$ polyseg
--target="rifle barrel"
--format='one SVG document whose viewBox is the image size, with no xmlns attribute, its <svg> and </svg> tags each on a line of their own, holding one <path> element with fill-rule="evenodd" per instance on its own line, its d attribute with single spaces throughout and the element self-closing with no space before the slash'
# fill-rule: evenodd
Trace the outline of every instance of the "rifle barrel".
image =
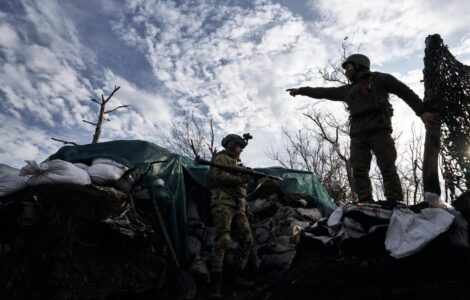
<svg viewBox="0 0 470 300">
<path fill-rule="evenodd" d="M 276 176 L 257 171 L 248 168 L 236 166 L 227 166 L 218 164 L 201 158 L 197 156 L 195 159 L 195 164 L 198 165 L 206 165 L 222 169 L 229 172 L 241 174 L 246 174 L 254 176 L 265 177 L 275 180 L 283 180 L 283 178 Z"/>
</svg>

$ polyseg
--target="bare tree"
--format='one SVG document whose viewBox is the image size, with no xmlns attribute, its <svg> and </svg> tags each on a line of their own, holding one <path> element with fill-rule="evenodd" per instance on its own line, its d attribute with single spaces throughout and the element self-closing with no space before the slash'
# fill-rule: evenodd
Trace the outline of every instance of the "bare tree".
<svg viewBox="0 0 470 300">
<path fill-rule="evenodd" d="M 338 203 L 347 201 L 351 193 L 345 172 L 344 161 L 337 159 L 337 150 L 333 147 L 329 146 L 325 140 L 317 137 L 317 133 L 307 128 L 298 131 L 294 134 L 290 133 L 285 127 L 282 131 L 284 142 L 283 154 L 273 148 L 266 152 L 266 155 L 286 168 L 306 170 L 312 172 L 324 187 L 332 198 Z"/>
<path fill-rule="evenodd" d="M 315 127 L 313 130 L 318 138 L 329 143 L 339 159 L 342 161 L 346 172 L 347 180 L 350 186 L 351 193 L 350 197 L 355 199 L 355 191 L 351 165 L 349 155 L 349 145 L 345 142 L 341 148 L 340 135 L 342 135 L 344 140 L 349 134 L 348 122 L 340 122 L 330 113 L 324 113 L 320 111 L 311 111 L 303 114 L 314 123 Z"/>
<path fill-rule="evenodd" d="M 407 148 L 404 153 L 405 161 L 399 165 L 399 172 L 401 176 L 402 185 L 404 189 L 405 201 L 409 204 L 416 204 L 423 199 L 423 184 L 421 175 L 423 163 L 423 150 L 424 138 L 422 130 L 417 134 L 414 123 L 411 127 L 412 138 Z"/>
<path fill-rule="evenodd" d="M 353 44 L 347 36 L 343 39 L 340 50 L 338 49 L 339 53 L 339 57 L 337 60 L 328 62 L 328 65 L 319 70 L 320 75 L 325 81 L 329 82 L 333 82 L 339 85 L 349 84 L 349 82 L 345 75 L 344 70 L 342 67 L 342 62 L 351 54 L 351 50 L 353 46 Z"/>
<path fill-rule="evenodd" d="M 91 125 L 95 125 L 95 134 L 94 132 L 92 143 L 97 143 L 100 137 L 101 133 L 102 126 L 103 120 L 110 121 L 110 119 L 105 117 L 106 114 L 110 114 L 122 108 L 127 108 L 131 105 L 124 105 L 118 106 L 110 110 L 106 110 L 106 105 L 112 97 L 120 88 L 120 87 L 115 86 L 114 89 L 109 96 L 105 99 L 103 93 L 101 96 L 101 102 L 95 99 L 91 99 L 91 101 L 97 103 L 100 107 L 98 118 L 97 122 L 93 122 L 86 120 L 81 120 L 84 122 Z M 51 139 L 55 141 L 63 143 L 65 145 L 69 144 L 77 146 L 78 144 L 72 141 L 69 141 L 52 137 Z"/>
<path fill-rule="evenodd" d="M 199 156 L 206 159 L 210 159 L 217 151 L 215 144 L 215 138 L 213 124 L 213 120 L 211 119 L 208 124 L 206 119 L 198 117 L 192 112 L 186 112 L 182 120 L 173 122 L 171 130 L 169 135 L 165 136 L 165 140 L 168 148 L 172 151 L 176 153 L 190 157 L 194 157 L 194 152 L 191 146 L 192 144 Z"/>
<path fill-rule="evenodd" d="M 284 146 L 284 151 L 283 156 L 272 148 L 266 154 L 272 159 L 278 162 L 285 167 L 304 169 L 313 172 L 324 186 L 332 197 L 338 202 L 356 199 L 353 182 L 351 165 L 349 159 L 349 145 L 340 138 L 349 135 L 348 125 L 348 120 L 341 122 L 335 118 L 329 113 L 324 113 L 317 111 L 311 111 L 303 115 L 313 122 L 314 127 L 301 129 L 294 135 L 291 134 L 283 127 L 283 136 L 287 141 Z M 328 65 L 319 70 L 321 77 L 327 82 L 332 82 L 338 85 L 348 84 L 348 81 L 344 74 L 341 64 L 351 52 L 352 44 L 348 37 L 345 37 L 339 50 L 339 59 L 335 61 L 329 61 Z"/>
<path fill-rule="evenodd" d="M 87 120 L 81 120 L 84 122 L 95 126 L 95 134 L 94 132 L 92 143 L 97 143 L 100 137 L 101 133 L 103 120 L 110 121 L 110 119 L 109 118 L 105 118 L 105 115 L 110 114 L 122 108 L 127 108 L 131 105 L 124 105 L 118 106 L 110 110 L 106 110 L 106 105 L 113 96 L 120 88 L 121 87 L 115 86 L 114 89 L 109 96 L 105 99 L 103 93 L 101 96 L 101 100 L 99 101 L 95 99 L 90 100 L 100 105 L 100 111 L 99 109 L 98 119 L 96 122 L 92 122 Z"/>
</svg>

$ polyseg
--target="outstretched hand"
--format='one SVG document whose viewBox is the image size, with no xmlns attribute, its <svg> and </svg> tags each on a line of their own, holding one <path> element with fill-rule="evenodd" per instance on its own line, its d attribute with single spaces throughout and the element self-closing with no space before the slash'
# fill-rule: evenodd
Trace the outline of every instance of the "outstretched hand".
<svg viewBox="0 0 470 300">
<path fill-rule="evenodd" d="M 286 89 L 287 93 L 288 91 L 290 95 L 294 97 L 299 94 L 299 89 L 295 88 L 289 88 L 291 89 Z"/>
<path fill-rule="evenodd" d="M 434 113 L 426 112 L 419 116 L 425 125 L 430 125 L 439 123 L 440 119 L 439 115 Z"/>
</svg>

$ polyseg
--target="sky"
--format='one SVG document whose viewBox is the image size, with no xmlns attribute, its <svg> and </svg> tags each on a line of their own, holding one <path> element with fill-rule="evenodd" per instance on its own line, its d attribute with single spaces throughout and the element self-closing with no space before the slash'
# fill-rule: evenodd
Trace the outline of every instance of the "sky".
<svg viewBox="0 0 470 300">
<path fill-rule="evenodd" d="M 170 131 L 172 122 L 180 120 L 188 111 L 207 120 L 213 119 L 217 141 L 227 134 L 250 132 L 254 137 L 241 157 L 247 165 L 260 168 L 277 164 L 265 154 L 269 148 L 282 149 L 282 127 L 294 132 L 308 125 L 310 121 L 301 115 L 313 107 L 333 112 L 339 119 L 347 119 L 347 114 L 343 104 L 304 97 L 292 98 L 285 93 L 286 88 L 305 86 L 325 86 L 317 70 L 340 57 L 338 51 L 345 36 L 354 43 L 354 49 L 371 57 L 371 69 L 392 74 L 410 86 L 418 95 L 423 96 L 422 75 L 425 37 L 438 32 L 453 54 L 463 63 L 470 64 L 470 5 L 464 0 L 439 1 L 435 0 L 391 1 L 368 0 L 242 1 L 208 0 L 173 1 L 105 0 L 56 1 L 50 0 L 0 0 L 0 163 L 22 168 L 25 160 L 43 161 L 63 145 L 52 141 L 51 137 L 87 144 L 91 142 L 94 128 L 81 120 L 96 120 L 98 106 L 90 100 L 109 94 L 116 85 L 121 87 L 109 104 L 109 108 L 126 104 L 132 106 L 110 116 L 111 121 L 104 124 L 101 140 L 132 139 L 146 140 L 164 146 L 164 138 Z M 403 132 L 399 147 L 406 147 L 412 123 L 421 128 L 420 120 L 402 100 L 393 100 L 395 132 Z"/>
</svg>

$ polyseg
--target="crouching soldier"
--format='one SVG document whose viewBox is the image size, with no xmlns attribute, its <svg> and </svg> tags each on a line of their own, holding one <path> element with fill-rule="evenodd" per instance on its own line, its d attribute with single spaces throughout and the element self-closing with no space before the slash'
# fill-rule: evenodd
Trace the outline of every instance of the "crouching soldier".
<svg viewBox="0 0 470 300">
<path fill-rule="evenodd" d="M 235 285 L 247 287 L 253 284 L 241 278 L 245 264 L 250 252 L 253 240 L 248 219 L 246 214 L 247 206 L 247 185 L 248 179 L 247 175 L 230 173 L 215 167 L 210 167 L 208 174 L 208 182 L 211 189 L 211 215 L 213 224 L 215 228 L 214 245 L 210 263 L 211 277 L 211 283 L 210 298 L 219 300 L 222 296 L 221 290 L 222 286 L 222 272 L 225 253 L 229 246 L 231 236 L 237 241 L 238 247 L 233 266 L 234 276 L 231 281 Z M 211 160 L 218 165 L 234 166 L 241 164 L 240 155 L 247 143 L 242 137 L 231 133 L 222 140 L 222 146 L 226 149 L 215 154 Z"/>
<path fill-rule="evenodd" d="M 395 164 L 397 153 L 391 134 L 392 130 L 391 118 L 393 113 L 392 107 L 389 101 L 389 93 L 394 94 L 403 99 L 422 120 L 426 124 L 439 121 L 439 116 L 426 111 L 424 104 L 418 96 L 407 86 L 388 73 L 370 72 L 370 63 L 369 58 L 361 54 L 353 54 L 344 61 L 342 66 L 345 70 L 345 74 L 350 83 L 339 87 L 306 87 L 287 89 L 291 96 L 302 95 L 319 99 L 324 98 L 330 100 L 346 102 L 350 113 L 350 159 L 353 171 L 353 179 L 359 202 L 368 202 L 373 201 L 371 184 L 369 176 L 369 172 L 371 161 L 371 150 L 375 155 L 384 181 L 384 193 L 388 202 L 395 203 L 403 201 L 403 195 L 400 181 Z"/>
</svg>

